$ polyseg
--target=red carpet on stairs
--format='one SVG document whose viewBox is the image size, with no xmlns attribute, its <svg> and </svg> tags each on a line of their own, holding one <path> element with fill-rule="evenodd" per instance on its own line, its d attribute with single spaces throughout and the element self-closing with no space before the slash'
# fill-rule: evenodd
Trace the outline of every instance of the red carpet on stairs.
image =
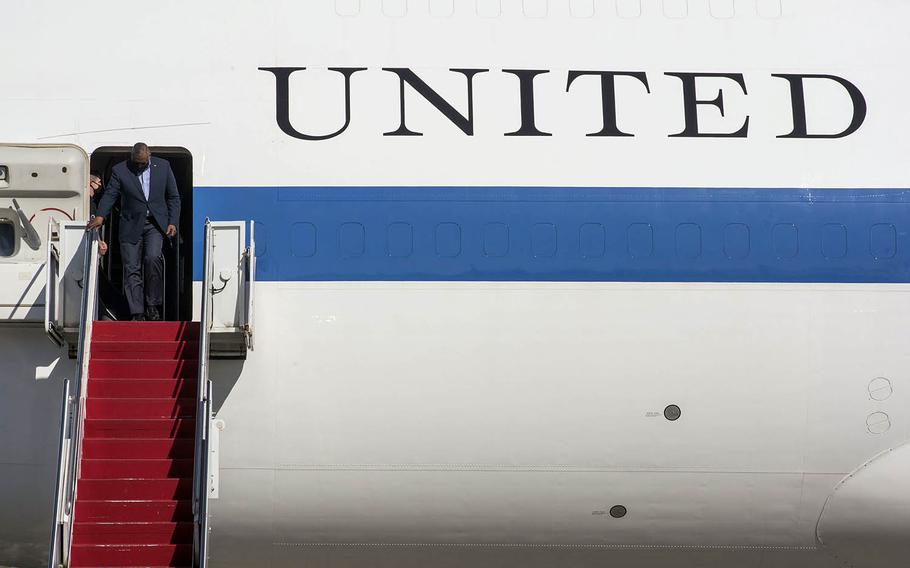
<svg viewBox="0 0 910 568">
<path fill-rule="evenodd" d="M 193 540 L 192 489 L 198 361 L 199 324 L 184 322 L 99 322 L 94 322 L 88 377 L 84 436 L 79 479 L 77 485 L 71 567 L 171 567 L 191 565 Z"/>
</svg>

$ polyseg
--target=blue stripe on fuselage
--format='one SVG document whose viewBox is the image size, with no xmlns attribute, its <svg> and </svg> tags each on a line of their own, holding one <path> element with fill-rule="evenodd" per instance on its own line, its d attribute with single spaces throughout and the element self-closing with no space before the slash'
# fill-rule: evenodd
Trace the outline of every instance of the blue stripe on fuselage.
<svg viewBox="0 0 910 568">
<path fill-rule="evenodd" d="M 193 194 L 194 229 L 194 279 L 201 280 L 202 228 L 205 217 L 215 220 L 256 220 L 257 279 L 267 281 L 571 281 L 720 282 L 910 282 L 910 189 L 758 189 L 510 187 L 196 187 Z"/>
</svg>

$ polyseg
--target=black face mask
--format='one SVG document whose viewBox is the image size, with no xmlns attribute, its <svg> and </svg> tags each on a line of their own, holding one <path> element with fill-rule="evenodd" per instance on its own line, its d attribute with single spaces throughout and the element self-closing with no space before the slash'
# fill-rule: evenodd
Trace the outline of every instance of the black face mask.
<svg viewBox="0 0 910 568">
<path fill-rule="evenodd" d="M 137 174 L 142 172 L 148 167 L 148 163 L 143 164 L 139 164 L 131 160 L 129 164 L 130 164 L 130 168 L 133 172 Z"/>
</svg>

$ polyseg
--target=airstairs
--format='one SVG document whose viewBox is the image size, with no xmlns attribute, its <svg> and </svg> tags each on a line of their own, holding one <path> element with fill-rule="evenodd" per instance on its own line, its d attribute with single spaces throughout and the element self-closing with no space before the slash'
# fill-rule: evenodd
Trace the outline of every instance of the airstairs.
<svg viewBox="0 0 910 568">
<path fill-rule="evenodd" d="M 208 501 L 215 491 L 211 464 L 210 427 L 213 416 L 208 365 L 210 357 L 244 358 L 252 345 L 252 302 L 255 277 L 255 247 L 251 222 L 247 247 L 245 222 L 205 223 L 201 322 L 131 322 L 97 321 L 98 259 L 97 234 L 84 232 L 84 224 L 63 224 L 47 241 L 57 245 L 52 252 L 59 281 L 48 280 L 48 290 L 60 297 L 72 296 L 73 286 L 82 290 L 78 318 L 71 314 L 67 326 L 53 321 L 57 308 L 49 302 L 47 327 L 51 338 L 77 352 L 77 376 L 64 382 L 57 480 L 48 566 L 52 568 L 107 567 L 206 567 L 208 558 Z"/>
<path fill-rule="evenodd" d="M 70 566 L 74 567 L 105 566 L 190 566 L 192 562 L 193 536 L 192 488 L 194 460 L 199 325 L 179 322 L 99 322 L 93 325 L 84 430 L 75 508 Z"/>
</svg>

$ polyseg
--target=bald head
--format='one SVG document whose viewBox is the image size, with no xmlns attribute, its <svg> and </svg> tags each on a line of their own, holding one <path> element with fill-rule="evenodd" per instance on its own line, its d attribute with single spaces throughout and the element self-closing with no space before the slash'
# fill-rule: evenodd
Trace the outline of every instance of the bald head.
<svg viewBox="0 0 910 568">
<path fill-rule="evenodd" d="M 130 158 L 131 161 L 135 167 L 141 170 L 148 166 L 150 160 L 151 154 L 150 150 L 147 144 L 139 142 L 132 147 Z"/>
</svg>

